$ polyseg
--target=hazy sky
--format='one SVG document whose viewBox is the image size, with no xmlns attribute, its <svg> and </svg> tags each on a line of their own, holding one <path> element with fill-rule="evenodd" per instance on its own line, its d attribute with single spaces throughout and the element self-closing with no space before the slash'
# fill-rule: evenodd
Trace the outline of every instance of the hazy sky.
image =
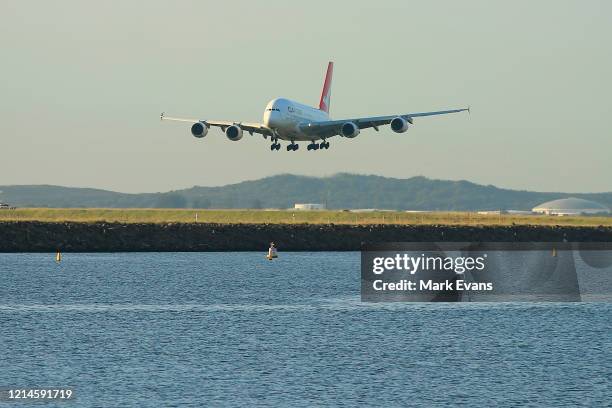
<svg viewBox="0 0 612 408">
<path fill-rule="evenodd" d="M 199 185 L 218 185 L 282 173 L 321 175 L 349 172 L 406 178 L 417 175 L 445 179 L 462 179 L 516 189 L 583 192 L 612 191 L 612 23 L 612 2 L 606 1 L 314 1 L 18 1 L 3 0 L 0 21 L 1 74 L 0 79 L 0 185 L 37 183 L 96 187 L 128 192 L 163 191 Z M 240 142 L 231 142 L 217 129 L 201 140 L 191 137 L 188 124 L 159 122 L 159 113 L 208 119 L 260 122 L 266 102 L 281 95 L 312 105 L 318 104 L 326 64 L 329 59 L 336 61 L 330 114 L 335 118 L 414 112 L 472 105 L 472 113 L 420 119 L 407 133 L 364 131 L 355 140 L 332 138 L 329 151 L 270 152 L 268 140 L 247 134 Z"/>
</svg>

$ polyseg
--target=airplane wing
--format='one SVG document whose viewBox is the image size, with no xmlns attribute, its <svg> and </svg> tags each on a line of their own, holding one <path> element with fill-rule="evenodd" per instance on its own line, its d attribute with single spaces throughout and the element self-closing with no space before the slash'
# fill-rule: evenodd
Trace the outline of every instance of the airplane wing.
<svg viewBox="0 0 612 408">
<path fill-rule="evenodd" d="M 185 122 L 194 124 L 199 122 L 208 125 L 206 126 L 220 127 L 224 132 L 227 127 L 234 125 L 239 126 L 242 130 L 247 132 L 252 135 L 253 133 L 257 133 L 262 135 L 265 137 L 274 135 L 274 132 L 269 128 L 262 124 L 256 123 L 222 121 L 202 120 L 189 118 L 185 118 L 169 117 L 163 113 L 159 116 L 161 120 L 167 120 L 172 121 Z"/>
<path fill-rule="evenodd" d="M 469 108 L 456 109 L 441 111 L 413 113 L 374 117 L 358 118 L 337 120 L 303 123 L 299 125 L 300 130 L 306 134 L 325 138 L 334 136 L 340 134 L 340 130 L 343 124 L 350 122 L 354 123 L 359 129 L 373 128 L 378 131 L 378 126 L 390 124 L 393 119 L 400 117 L 404 119 L 411 124 L 413 124 L 413 118 L 448 114 L 469 111 Z"/>
</svg>

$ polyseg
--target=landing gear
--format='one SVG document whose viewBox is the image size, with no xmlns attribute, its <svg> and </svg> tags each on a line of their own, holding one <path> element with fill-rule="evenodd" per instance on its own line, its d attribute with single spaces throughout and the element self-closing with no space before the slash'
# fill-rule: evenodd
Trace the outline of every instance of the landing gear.
<svg viewBox="0 0 612 408">
<path fill-rule="evenodd" d="M 327 149 L 329 148 L 329 142 L 324 141 L 318 144 L 313 141 L 312 142 L 312 143 L 307 146 L 307 148 L 310 152 L 310 150 Z"/>
<path fill-rule="evenodd" d="M 278 138 L 274 137 L 273 136 L 272 141 L 273 143 L 271 144 L 270 149 L 271 151 L 280 150 L 281 146 L 279 142 L 278 143 Z"/>
<path fill-rule="evenodd" d="M 314 140 L 312 143 L 307 146 L 307 150 L 317 150 L 319 149 L 319 145 L 315 143 L 314 144 Z"/>
<path fill-rule="evenodd" d="M 289 151 L 297 151 L 299 147 L 299 145 L 294 143 L 292 140 L 292 143 L 286 146 L 288 152 Z"/>
</svg>

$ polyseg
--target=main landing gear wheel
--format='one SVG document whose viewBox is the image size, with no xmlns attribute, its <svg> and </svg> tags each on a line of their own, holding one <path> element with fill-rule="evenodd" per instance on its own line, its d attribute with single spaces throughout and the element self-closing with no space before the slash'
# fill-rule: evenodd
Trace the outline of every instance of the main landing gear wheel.
<svg viewBox="0 0 612 408">
<path fill-rule="evenodd" d="M 299 147 L 299 145 L 292 142 L 291 144 L 287 145 L 287 151 L 297 151 Z"/>
<path fill-rule="evenodd" d="M 274 142 L 276 143 L 271 144 L 270 149 L 272 151 L 276 150 L 280 150 L 281 146 L 280 143 Z"/>
<path fill-rule="evenodd" d="M 330 144 L 326 141 L 323 141 L 323 142 L 316 144 L 318 143 L 313 142 L 310 144 L 307 147 L 309 151 L 312 150 L 325 149 L 329 149 Z"/>
</svg>

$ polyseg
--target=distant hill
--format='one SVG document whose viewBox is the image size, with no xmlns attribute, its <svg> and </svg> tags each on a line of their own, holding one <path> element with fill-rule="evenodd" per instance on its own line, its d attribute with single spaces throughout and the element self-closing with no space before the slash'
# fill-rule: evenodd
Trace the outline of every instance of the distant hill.
<svg viewBox="0 0 612 408">
<path fill-rule="evenodd" d="M 327 204 L 328 208 L 337 209 L 372 208 L 406 210 L 432 210 L 465 211 L 507 209 L 527 210 L 545 201 L 572 196 L 592 200 L 612 208 L 612 192 L 584 194 L 572 193 L 536 192 L 502 189 L 490 185 L 486 186 L 464 181 L 433 180 L 423 177 L 400 179 L 364 175 L 339 174 L 322 178 L 291 175 L 280 175 L 218 187 L 198 187 L 161 193 L 128 194 L 89 188 L 74 188 L 48 185 L 0 186 L 0 201 L 21 207 L 39 207 L 180 208 L 290 208 L 296 203 L 313 202 Z"/>
</svg>

